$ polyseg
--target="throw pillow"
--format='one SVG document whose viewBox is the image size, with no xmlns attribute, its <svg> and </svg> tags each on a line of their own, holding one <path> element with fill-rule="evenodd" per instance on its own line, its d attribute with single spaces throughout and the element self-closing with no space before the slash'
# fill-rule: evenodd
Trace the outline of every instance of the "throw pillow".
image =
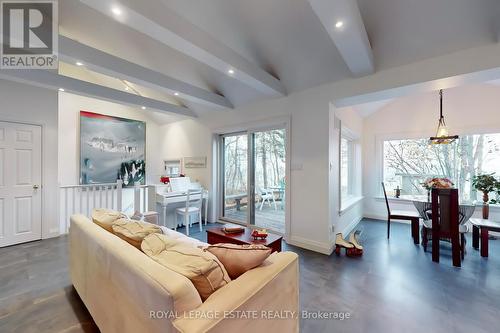
<svg viewBox="0 0 500 333">
<path fill-rule="evenodd" d="M 143 239 L 147 236 L 154 233 L 163 233 L 160 227 L 156 225 L 146 222 L 133 220 L 123 219 L 118 219 L 112 226 L 113 233 L 126 241 L 140 250 Z"/>
<path fill-rule="evenodd" d="M 199 293 L 202 300 L 206 300 L 211 294 L 231 281 L 229 276 L 222 263 L 218 260 L 216 256 L 197 247 L 161 234 L 151 234 L 144 239 L 141 247 L 143 252 L 151 258 L 163 266 L 180 274 L 190 279 L 193 284 Z"/>
<path fill-rule="evenodd" d="M 264 245 L 258 244 L 247 245 L 225 244 L 215 244 L 203 249 L 215 255 L 222 263 L 226 269 L 231 279 L 235 279 L 247 271 L 261 265 L 269 256 L 272 250 Z"/>
<path fill-rule="evenodd" d="M 95 223 L 110 232 L 114 232 L 112 230 L 112 226 L 116 220 L 120 219 L 121 218 L 125 216 L 120 212 L 108 209 L 104 209 L 100 208 L 98 209 L 93 209 L 91 216 L 94 223 Z"/>
</svg>

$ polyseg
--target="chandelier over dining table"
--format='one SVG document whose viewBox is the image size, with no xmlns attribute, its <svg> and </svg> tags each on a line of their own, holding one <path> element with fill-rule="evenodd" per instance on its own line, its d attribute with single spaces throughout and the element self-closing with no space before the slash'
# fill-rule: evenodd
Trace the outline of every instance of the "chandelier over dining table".
<svg viewBox="0 0 500 333">
<path fill-rule="evenodd" d="M 443 113 L 443 89 L 439 90 L 440 104 L 440 116 L 437 131 L 435 136 L 430 138 L 429 143 L 432 144 L 448 144 L 452 143 L 460 137 L 457 135 L 450 135 L 447 127 Z"/>
</svg>

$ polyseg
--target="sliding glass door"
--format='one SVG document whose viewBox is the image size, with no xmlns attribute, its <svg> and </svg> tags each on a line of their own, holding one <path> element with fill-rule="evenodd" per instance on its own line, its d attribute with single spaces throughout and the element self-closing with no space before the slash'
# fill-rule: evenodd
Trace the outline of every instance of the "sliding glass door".
<svg viewBox="0 0 500 333">
<path fill-rule="evenodd" d="M 234 134 L 222 137 L 223 155 L 222 153 L 223 177 L 223 191 L 224 199 L 223 216 L 226 218 L 236 222 L 247 223 L 248 217 L 248 176 L 248 137 L 245 132 L 244 134 Z"/>
<path fill-rule="evenodd" d="M 223 136 L 221 141 L 222 147 L 222 180 L 224 191 L 223 219 L 235 222 L 272 230 L 279 233 L 285 234 L 286 170 L 286 131 L 283 127 L 265 130 L 251 131 Z"/>
<path fill-rule="evenodd" d="M 270 130 L 257 132 L 252 133 L 253 137 L 253 166 L 254 196 L 254 219 L 250 222 L 261 228 L 267 228 L 281 233 L 285 233 L 285 196 L 286 182 L 285 178 L 286 162 L 285 129 L 274 129 Z"/>
</svg>

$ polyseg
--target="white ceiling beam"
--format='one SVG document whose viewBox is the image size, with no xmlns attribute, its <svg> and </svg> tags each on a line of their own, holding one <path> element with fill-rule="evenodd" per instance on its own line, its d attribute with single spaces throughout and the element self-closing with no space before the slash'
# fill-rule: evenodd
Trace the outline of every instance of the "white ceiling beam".
<svg viewBox="0 0 500 333">
<path fill-rule="evenodd" d="M 0 78 L 38 86 L 56 90 L 62 87 L 65 91 L 84 96 L 97 98 L 121 104 L 124 104 L 136 107 L 146 107 L 147 110 L 153 110 L 177 114 L 190 117 L 197 117 L 193 111 L 185 107 L 172 104 L 129 93 L 73 78 L 61 75 L 54 71 L 42 70 L 23 70 L 9 69 L 11 70 L 2 69 L 0 72 Z"/>
<path fill-rule="evenodd" d="M 313 10 L 318 17 L 333 41 L 348 67 L 353 74 L 357 76 L 362 76 L 372 74 L 375 70 L 372 50 L 359 8 L 356 0 L 308 0 Z"/>
<path fill-rule="evenodd" d="M 59 55 L 61 60 L 73 64 L 77 62 L 83 63 L 85 67 L 93 71 L 161 91 L 174 95 L 175 93 L 179 93 L 179 98 L 198 103 L 211 106 L 227 108 L 233 108 L 232 103 L 223 96 L 200 88 L 163 74 L 120 58 L 83 44 L 64 36 L 59 35 Z"/>
<path fill-rule="evenodd" d="M 116 20 L 121 23 L 150 37 L 194 59 L 259 91 L 268 95 L 276 95 L 283 96 L 287 94 L 281 81 L 246 59 L 236 52 L 190 22 L 165 7 L 163 10 L 151 11 L 145 14 L 140 1 L 135 3 L 131 1 L 118 3 L 113 0 L 79 0 L 84 4 Z M 229 70 L 235 71 L 230 75 Z"/>
</svg>

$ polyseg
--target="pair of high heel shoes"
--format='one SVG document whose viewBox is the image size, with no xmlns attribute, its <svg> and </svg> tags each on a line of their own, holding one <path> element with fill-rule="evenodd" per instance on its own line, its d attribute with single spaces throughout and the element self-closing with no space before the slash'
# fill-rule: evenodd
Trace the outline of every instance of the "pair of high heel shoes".
<svg viewBox="0 0 500 333">
<path fill-rule="evenodd" d="M 344 240 L 342 233 L 340 233 L 336 234 L 336 238 L 335 245 L 336 245 L 335 252 L 338 255 L 342 254 L 341 253 L 341 249 L 344 248 L 347 256 L 361 256 L 363 253 L 363 248 L 360 244 L 357 238 L 357 234 L 358 233 L 354 232 L 350 234 L 349 239 L 348 241 Z"/>
</svg>

